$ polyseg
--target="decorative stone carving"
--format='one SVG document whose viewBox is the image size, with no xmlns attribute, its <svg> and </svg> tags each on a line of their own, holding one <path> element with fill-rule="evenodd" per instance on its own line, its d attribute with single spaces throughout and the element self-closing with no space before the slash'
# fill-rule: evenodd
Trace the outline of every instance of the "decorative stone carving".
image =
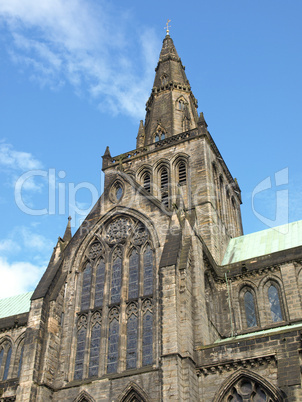
<svg viewBox="0 0 302 402">
<path fill-rule="evenodd" d="M 122 259 L 122 249 L 120 247 L 116 247 L 114 250 L 112 258 L 114 262 L 116 258 L 118 258 Z"/>
<path fill-rule="evenodd" d="M 88 257 L 92 260 L 96 259 L 98 256 L 102 251 L 102 247 L 101 243 L 97 242 L 94 242 L 91 246 L 88 255 Z"/>
<path fill-rule="evenodd" d="M 148 309 L 151 313 L 152 311 L 152 300 L 148 299 L 145 299 L 143 303 L 142 308 L 143 313 L 145 313 Z"/>
<path fill-rule="evenodd" d="M 106 237 L 106 241 L 111 245 L 112 245 L 125 242 L 125 241 L 129 234 L 132 228 L 132 225 L 129 219 L 120 217 L 122 218 L 117 219 L 110 224 L 109 225 L 107 229 Z"/>
<path fill-rule="evenodd" d="M 114 319 L 119 320 L 119 311 L 117 307 L 114 307 L 110 310 L 109 314 L 109 318 L 110 322 Z"/>
<path fill-rule="evenodd" d="M 96 323 L 101 324 L 102 320 L 102 315 L 101 311 L 96 311 L 93 315 L 91 319 L 91 323 L 93 327 Z"/>
<path fill-rule="evenodd" d="M 79 316 L 77 324 L 77 328 L 79 331 L 82 327 L 87 328 L 87 315 L 85 314 L 83 314 Z"/>
<path fill-rule="evenodd" d="M 128 318 L 133 314 L 137 315 L 138 311 L 138 308 L 136 303 L 135 302 L 131 302 L 127 307 L 126 311 L 127 315 L 127 319 Z"/>
<path fill-rule="evenodd" d="M 148 233 L 144 225 L 143 224 L 139 224 L 141 225 L 138 225 L 133 236 L 133 244 L 137 245 L 141 245 L 145 243 L 147 240 L 149 236 L 148 237 Z"/>
</svg>

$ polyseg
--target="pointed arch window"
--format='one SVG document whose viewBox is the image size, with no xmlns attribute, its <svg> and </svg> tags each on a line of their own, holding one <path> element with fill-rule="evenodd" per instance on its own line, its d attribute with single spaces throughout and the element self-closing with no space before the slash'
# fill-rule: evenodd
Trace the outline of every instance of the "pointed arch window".
<svg viewBox="0 0 302 402">
<path fill-rule="evenodd" d="M 168 187 L 169 182 L 168 175 L 168 171 L 166 167 L 163 167 L 160 172 L 160 181 L 161 193 L 161 197 L 162 203 L 166 206 L 170 205 L 169 204 L 169 200 Z"/>
<path fill-rule="evenodd" d="M 255 304 L 254 297 L 252 293 L 249 290 L 245 292 L 244 297 L 244 303 L 246 319 L 247 326 L 248 328 L 257 326 L 257 322 Z"/>
<path fill-rule="evenodd" d="M 271 314 L 273 322 L 278 322 L 283 320 L 282 312 L 281 307 L 278 289 L 273 285 L 271 285 L 268 290 L 268 297 L 270 306 Z"/>
<path fill-rule="evenodd" d="M 92 269 L 90 263 L 87 263 L 83 273 L 82 296 L 81 294 L 81 310 L 85 310 L 89 309 L 90 305 L 90 299 L 91 285 L 92 273 Z"/>
<path fill-rule="evenodd" d="M 139 274 L 139 256 L 138 252 L 134 249 L 131 254 L 129 260 L 129 278 L 128 297 L 129 299 L 138 297 Z"/>
<path fill-rule="evenodd" d="M 151 191 L 151 177 L 149 172 L 146 172 L 143 176 L 143 185 L 144 189 L 150 193 Z"/>
<path fill-rule="evenodd" d="M 185 110 L 185 103 L 184 99 L 179 99 L 177 103 L 178 110 L 183 111 Z"/>
<path fill-rule="evenodd" d="M 160 138 L 158 132 L 155 136 L 155 142 L 161 141 L 160 140 Z"/>
<path fill-rule="evenodd" d="M 186 163 L 183 161 L 181 161 L 178 165 L 178 181 L 179 185 L 185 185 L 187 181 L 187 174 Z"/>
<path fill-rule="evenodd" d="M 7 380 L 8 376 L 9 369 L 10 365 L 12 350 L 11 346 L 10 345 L 7 351 L 6 361 L 5 364 L 4 368 L 3 381 Z"/>
<path fill-rule="evenodd" d="M 101 307 L 103 304 L 104 289 L 105 277 L 105 263 L 103 259 L 101 259 L 98 264 L 96 270 L 96 274 L 95 293 L 95 307 Z"/>
</svg>

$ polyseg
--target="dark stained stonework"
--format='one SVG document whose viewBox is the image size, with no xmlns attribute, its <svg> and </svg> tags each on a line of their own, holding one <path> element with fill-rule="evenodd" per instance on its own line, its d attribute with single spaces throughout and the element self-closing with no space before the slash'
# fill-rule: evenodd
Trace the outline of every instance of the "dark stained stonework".
<svg viewBox="0 0 302 402">
<path fill-rule="evenodd" d="M 104 192 L 77 232 L 72 236 L 69 221 L 63 238 L 59 238 L 47 268 L 32 297 L 30 311 L 0 319 L 0 401 L 78 402 L 107 401 L 123 402 L 188 401 L 301 401 L 302 325 L 302 245 L 293 246 L 250 258 L 234 259 L 235 253 L 225 254 L 233 239 L 242 236 L 240 187 L 228 169 L 208 129 L 203 113 L 197 114 L 197 103 L 171 37 L 167 35 L 164 40 L 150 97 L 146 105 L 146 119 L 139 124 L 136 149 L 114 157 L 107 148 L 103 156 Z M 227 263 L 221 265 L 225 255 L 229 255 Z"/>
</svg>

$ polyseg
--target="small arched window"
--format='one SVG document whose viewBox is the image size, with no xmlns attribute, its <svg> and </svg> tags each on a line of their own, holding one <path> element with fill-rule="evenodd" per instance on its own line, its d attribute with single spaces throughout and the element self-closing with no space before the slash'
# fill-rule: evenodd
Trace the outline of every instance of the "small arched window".
<svg viewBox="0 0 302 402">
<path fill-rule="evenodd" d="M 164 86 L 168 84 L 168 79 L 167 75 L 163 75 L 161 78 L 161 85 Z"/>
<path fill-rule="evenodd" d="M 155 136 L 155 142 L 158 142 L 160 139 L 158 132 Z"/>
<path fill-rule="evenodd" d="M 149 173 L 147 172 L 146 172 L 143 177 L 143 186 L 146 191 L 151 192 L 151 178 Z"/>
<path fill-rule="evenodd" d="M 8 376 L 8 373 L 10 365 L 12 349 L 10 345 L 7 351 L 6 361 L 5 364 L 4 368 L 3 381 L 7 380 Z"/>
<path fill-rule="evenodd" d="M 178 110 L 179 110 L 183 111 L 185 108 L 185 103 L 183 99 L 179 99 L 181 100 L 178 100 Z"/>
<path fill-rule="evenodd" d="M 256 314 L 255 303 L 253 294 L 249 291 L 246 291 L 244 295 L 244 303 L 246 319 L 247 326 L 248 328 L 257 326 L 257 321 Z"/>
<path fill-rule="evenodd" d="M 271 314 L 273 322 L 278 322 L 283 320 L 282 312 L 281 307 L 278 289 L 273 285 L 271 285 L 268 290 L 268 297 L 270 306 Z"/>
<path fill-rule="evenodd" d="M 187 171 L 185 162 L 181 161 L 178 165 L 178 181 L 179 185 L 185 185 L 187 180 Z"/>
</svg>

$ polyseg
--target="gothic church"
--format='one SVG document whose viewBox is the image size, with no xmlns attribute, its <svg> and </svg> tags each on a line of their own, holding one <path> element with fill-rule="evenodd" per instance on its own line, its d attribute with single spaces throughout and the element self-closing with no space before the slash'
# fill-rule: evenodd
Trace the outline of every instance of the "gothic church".
<svg viewBox="0 0 302 402">
<path fill-rule="evenodd" d="M 147 102 L 145 122 L 140 122 L 135 150 L 112 158 L 108 146 L 103 156 L 104 192 L 77 232 L 72 236 L 69 221 L 63 237 L 58 240 L 47 269 L 34 292 L 0 300 L 0 401 L 23 401 L 86 402 L 227 401 L 301 401 L 302 321 L 302 221 L 288 224 L 285 231 L 271 229 L 243 236 L 240 209 L 241 197 L 239 185 L 231 174 L 207 128 L 203 114 L 198 115 L 196 100 L 171 37 L 168 32 L 163 41 L 151 94 Z"/>
</svg>

